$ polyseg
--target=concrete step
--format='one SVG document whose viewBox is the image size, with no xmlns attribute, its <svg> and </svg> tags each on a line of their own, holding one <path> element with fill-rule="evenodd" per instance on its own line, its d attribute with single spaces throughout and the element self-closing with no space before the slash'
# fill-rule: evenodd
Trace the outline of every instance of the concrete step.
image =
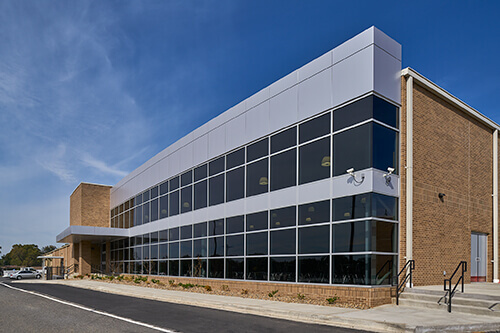
<svg viewBox="0 0 500 333">
<path fill-rule="evenodd" d="M 481 315 L 500 317 L 500 297 L 490 296 L 491 295 L 470 294 L 457 292 L 452 299 L 452 312 L 456 312 Z M 444 297 L 447 292 L 441 291 L 414 289 L 406 289 L 400 296 L 399 304 L 402 305 L 421 308 L 436 309 L 441 309 L 447 312 L 447 299 Z"/>
</svg>

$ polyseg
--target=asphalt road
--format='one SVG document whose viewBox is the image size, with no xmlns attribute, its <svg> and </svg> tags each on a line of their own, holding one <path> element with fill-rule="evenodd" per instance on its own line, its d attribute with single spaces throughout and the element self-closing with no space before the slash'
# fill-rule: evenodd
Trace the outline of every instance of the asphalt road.
<svg viewBox="0 0 500 333">
<path fill-rule="evenodd" d="M 310 324 L 212 309 L 169 303 L 111 294 L 61 285 L 30 283 L 18 283 L 2 278 L 0 281 L 17 288 L 36 292 L 93 309 L 176 332 L 283 332 L 330 332 L 342 333 L 365 332 L 356 330 L 314 324 Z M 0 329 L 10 331 L 16 329 L 23 331 L 51 332 L 60 330 L 86 332 L 155 332 L 153 330 L 120 320 L 76 308 L 23 292 L 10 289 L 0 284 Z"/>
</svg>

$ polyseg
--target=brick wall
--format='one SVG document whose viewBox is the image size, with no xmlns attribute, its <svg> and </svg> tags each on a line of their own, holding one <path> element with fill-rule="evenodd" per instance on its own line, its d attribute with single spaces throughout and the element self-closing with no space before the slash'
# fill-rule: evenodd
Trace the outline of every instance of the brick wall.
<svg viewBox="0 0 500 333">
<path fill-rule="evenodd" d="M 443 271 L 447 272 L 448 278 L 462 259 L 470 263 L 471 249 L 471 232 L 488 233 L 488 263 L 492 258 L 492 130 L 483 125 L 446 101 L 422 87 L 414 79 L 413 98 L 413 132 L 414 136 L 413 155 L 414 196 L 413 209 L 413 255 L 416 265 L 414 285 L 439 285 L 443 283 Z M 406 170 L 402 167 L 401 178 L 401 264 L 405 263 L 406 243 L 406 214 L 405 210 Z M 402 99 L 401 150 L 402 166 L 406 166 L 406 80 L 402 80 Z M 488 265 L 487 280 L 492 281 L 492 266 Z M 442 201 L 438 197 L 439 192 L 446 195 Z M 466 282 L 470 282 L 470 273 L 466 273 Z"/>
<path fill-rule="evenodd" d="M 70 225 L 80 225 L 102 227 L 110 227 L 110 186 L 82 183 L 74 191 L 70 198 Z"/>
<path fill-rule="evenodd" d="M 323 300 L 335 296 L 339 297 L 338 303 L 348 303 L 352 306 L 353 305 L 364 308 L 370 308 L 385 304 L 391 303 L 392 298 L 395 294 L 394 288 L 386 287 L 347 287 L 339 286 L 317 285 L 292 284 L 282 283 L 257 282 L 211 279 L 203 279 L 179 277 L 153 277 L 159 280 L 163 283 L 168 284 L 170 280 L 176 283 L 189 283 L 209 286 L 214 290 L 219 290 L 226 288 L 239 291 L 246 290 L 250 293 L 257 291 L 271 292 L 278 289 L 280 295 L 288 295 L 294 297 L 299 293 L 303 294 L 308 298 L 317 298 Z"/>
</svg>

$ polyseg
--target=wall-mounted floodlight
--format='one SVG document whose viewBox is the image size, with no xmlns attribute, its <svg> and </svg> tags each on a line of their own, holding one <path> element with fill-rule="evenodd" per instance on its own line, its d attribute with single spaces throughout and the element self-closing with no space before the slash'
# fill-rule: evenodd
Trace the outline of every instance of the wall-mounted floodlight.
<svg viewBox="0 0 500 333">
<path fill-rule="evenodd" d="M 354 182 L 358 183 L 356 184 L 360 184 L 364 181 L 365 177 L 364 174 L 361 174 L 361 179 L 359 182 L 356 178 L 356 176 L 354 172 L 354 168 L 349 168 L 351 169 L 347 169 L 346 172 L 353 178 Z"/>
</svg>

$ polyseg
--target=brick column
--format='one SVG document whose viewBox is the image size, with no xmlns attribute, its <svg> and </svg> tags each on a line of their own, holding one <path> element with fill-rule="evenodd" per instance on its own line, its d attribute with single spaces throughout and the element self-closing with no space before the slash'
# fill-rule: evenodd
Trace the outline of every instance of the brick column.
<svg viewBox="0 0 500 333">
<path fill-rule="evenodd" d="M 91 272 L 91 243 L 88 241 L 81 241 L 79 244 L 79 274 L 81 275 L 90 274 Z"/>
</svg>

